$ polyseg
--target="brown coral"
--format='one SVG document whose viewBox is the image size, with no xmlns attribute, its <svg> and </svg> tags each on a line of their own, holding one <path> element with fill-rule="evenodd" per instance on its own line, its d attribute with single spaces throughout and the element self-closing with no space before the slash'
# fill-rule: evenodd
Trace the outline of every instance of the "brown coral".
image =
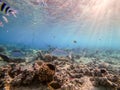
<svg viewBox="0 0 120 90">
<path fill-rule="evenodd" d="M 38 73 L 37 74 L 40 81 L 43 82 L 47 83 L 52 81 L 53 79 L 53 77 L 55 73 L 55 66 L 51 64 L 43 63 L 37 62 L 38 68 L 37 66 Z"/>
<path fill-rule="evenodd" d="M 53 81 L 53 79 L 55 72 L 55 66 L 49 63 L 46 63 L 42 61 L 38 61 L 32 64 L 21 66 L 20 64 L 16 64 L 12 63 L 6 66 L 1 67 L 0 70 L 0 89 L 4 88 L 6 90 L 12 90 L 11 88 L 19 86 L 31 85 L 33 84 L 37 85 L 35 84 L 40 84 L 40 81 L 43 85 L 43 83 L 47 85 L 49 83 L 52 81 Z"/>
</svg>

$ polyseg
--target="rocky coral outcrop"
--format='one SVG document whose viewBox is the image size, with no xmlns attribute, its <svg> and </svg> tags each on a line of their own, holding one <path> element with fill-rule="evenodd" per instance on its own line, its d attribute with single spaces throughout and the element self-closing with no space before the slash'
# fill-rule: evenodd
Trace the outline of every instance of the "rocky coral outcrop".
<svg viewBox="0 0 120 90">
<path fill-rule="evenodd" d="M 19 62 L 15 63 L 13 62 L 9 62 L 8 65 L 2 66 L 0 69 L 0 87 L 5 89 L 8 90 L 20 90 L 15 88 L 23 87 L 34 86 L 38 85 L 39 87 L 42 83 L 43 87 L 45 84 L 46 89 L 34 89 L 37 90 L 49 90 L 47 89 L 54 90 L 58 89 L 61 90 L 89 90 L 94 88 L 94 86 L 97 87 L 101 86 L 109 88 L 111 88 L 119 90 L 120 86 L 120 76 L 116 74 L 112 74 L 112 69 L 109 69 L 109 65 L 105 63 L 100 63 L 96 61 L 92 61 L 92 62 L 86 64 L 74 62 L 67 57 L 59 57 L 53 56 L 49 54 L 44 54 L 38 53 L 41 55 L 38 55 L 37 60 L 35 60 L 31 62 L 26 63 L 26 62 L 23 63 Z M 7 56 L 2 55 L 0 56 L 4 59 L 11 59 Z M 91 85 L 88 88 L 87 86 Z M 82 88 L 85 86 L 86 88 Z M 42 59 L 42 60 L 39 59 L 43 58 Z"/>
<path fill-rule="evenodd" d="M 38 84 L 43 83 L 47 85 L 49 83 L 53 81 L 53 79 L 55 72 L 55 66 L 49 63 L 45 63 L 40 61 L 38 61 L 33 64 L 22 66 L 20 64 L 16 64 L 12 63 L 6 66 L 0 68 L 0 86 L 1 84 L 0 88 L 5 88 L 5 90 L 12 90 L 11 88 L 15 86 L 15 87 L 18 86 L 22 86 L 31 85 L 35 83 Z"/>
</svg>

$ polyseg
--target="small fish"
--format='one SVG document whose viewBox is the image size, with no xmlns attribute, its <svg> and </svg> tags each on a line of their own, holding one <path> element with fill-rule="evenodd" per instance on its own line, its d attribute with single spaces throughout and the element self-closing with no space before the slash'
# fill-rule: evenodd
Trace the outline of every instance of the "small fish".
<svg viewBox="0 0 120 90">
<path fill-rule="evenodd" d="M 3 24 L 1 20 L 0 23 L 0 27 L 3 27 Z"/>
<path fill-rule="evenodd" d="M 16 17 L 17 11 L 13 9 L 4 2 L 1 1 L 3 0 L 0 0 L 0 12 L 4 15 L 2 17 L 4 21 L 4 22 L 8 23 L 8 20 L 6 16 L 13 15 L 15 17 Z M 0 27 L 3 27 L 3 24 L 0 20 Z"/>
<path fill-rule="evenodd" d="M 58 56 L 68 56 L 70 54 L 66 51 L 61 49 L 56 49 L 52 51 L 51 54 L 51 55 Z"/>
<path fill-rule="evenodd" d="M 17 14 L 16 10 L 13 9 L 4 2 L 0 1 L 0 11 L 4 14 L 8 16 L 11 14 L 15 17 L 16 17 L 16 12 Z"/>
<path fill-rule="evenodd" d="M 77 43 L 76 39 L 75 41 L 74 39 L 73 43 Z"/>
<path fill-rule="evenodd" d="M 8 19 L 4 16 L 2 16 L 2 17 L 6 23 L 8 23 Z"/>
</svg>

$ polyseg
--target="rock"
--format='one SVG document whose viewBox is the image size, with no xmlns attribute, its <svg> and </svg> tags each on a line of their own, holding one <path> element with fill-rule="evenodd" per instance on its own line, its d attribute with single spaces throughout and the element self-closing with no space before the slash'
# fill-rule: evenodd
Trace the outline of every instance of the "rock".
<svg viewBox="0 0 120 90">
<path fill-rule="evenodd" d="M 70 67 L 70 69 L 73 69 L 71 70 L 75 69 L 74 65 L 71 64 Z"/>
<path fill-rule="evenodd" d="M 95 80 L 95 85 L 99 86 L 110 87 L 112 88 L 117 87 L 117 84 L 113 83 L 115 82 L 112 82 L 105 77 L 96 77 Z"/>
<path fill-rule="evenodd" d="M 76 89 L 77 87 L 75 89 L 74 85 L 69 84 L 71 85 L 69 85 L 68 83 L 67 85 L 63 85 L 61 89 L 62 90 L 78 90 L 80 89 Z"/>
<path fill-rule="evenodd" d="M 94 68 L 91 72 L 93 77 L 102 77 L 102 73 L 101 73 L 99 68 Z"/>
<path fill-rule="evenodd" d="M 71 78 L 80 78 L 84 76 L 83 73 L 74 73 L 70 74 Z"/>
<path fill-rule="evenodd" d="M 20 74 L 21 73 L 21 69 L 19 65 L 13 63 L 9 65 L 8 71 L 8 75 L 12 78 L 13 78 Z"/>
<path fill-rule="evenodd" d="M 4 61 L 9 62 L 10 60 L 11 59 L 7 56 L 3 54 L 0 54 L 0 56 Z"/>
<path fill-rule="evenodd" d="M 101 68 L 100 71 L 102 74 L 107 75 L 108 73 L 108 72 L 105 68 Z"/>
<path fill-rule="evenodd" d="M 81 84 L 82 86 L 85 81 L 82 79 L 75 79 L 75 82 Z"/>
<path fill-rule="evenodd" d="M 66 62 L 67 62 L 71 61 L 67 58 L 63 57 L 59 57 L 58 60 Z"/>
<path fill-rule="evenodd" d="M 14 77 L 13 81 L 11 83 L 12 86 L 20 86 L 22 83 L 22 76 L 23 78 L 22 74 L 20 74 L 16 77 Z"/>
<path fill-rule="evenodd" d="M 3 59 L 4 58 L 0 57 L 0 61 L 3 61 Z"/>
<path fill-rule="evenodd" d="M 26 62 L 25 58 L 11 58 L 9 62 L 13 62 L 17 63 Z"/>
<path fill-rule="evenodd" d="M 56 72 L 55 77 L 54 75 L 54 80 L 58 82 L 59 82 L 60 86 L 61 85 L 63 84 L 63 77 L 61 73 Z"/>
<path fill-rule="evenodd" d="M 108 68 L 109 67 L 109 63 L 108 63 L 103 62 L 99 64 L 98 67 L 99 68 Z"/>
<path fill-rule="evenodd" d="M 110 60 L 105 62 L 108 63 L 112 65 L 116 65 L 117 63 L 113 61 Z"/>
<path fill-rule="evenodd" d="M 25 85 L 30 85 L 32 82 L 34 78 L 35 74 L 36 73 L 32 70 L 26 70 L 22 72 L 22 77 L 21 81 L 22 79 L 22 84 Z"/>
<path fill-rule="evenodd" d="M 83 71 L 84 75 L 92 76 L 91 75 L 91 70 L 90 72 L 89 68 L 84 68 Z"/>
<path fill-rule="evenodd" d="M 0 46 L 0 51 L 1 53 L 6 52 L 6 48 L 4 46 Z"/>
<path fill-rule="evenodd" d="M 117 87 L 117 90 L 120 90 L 120 87 Z"/>
<path fill-rule="evenodd" d="M 42 52 L 42 51 L 39 50 L 37 53 L 37 57 L 36 55 L 35 60 L 44 60 L 44 56 Z"/>
<path fill-rule="evenodd" d="M 113 82 L 120 82 L 120 80 L 119 76 L 115 75 L 113 75 L 110 80 Z"/>
<path fill-rule="evenodd" d="M 13 90 L 9 88 L 12 88 L 10 87 L 24 86 L 31 85 L 35 83 L 35 85 L 40 83 L 48 85 L 46 84 L 50 83 L 49 85 L 53 88 L 58 88 L 58 87 L 60 88 L 61 87 L 57 81 L 55 82 L 51 82 L 54 81 L 54 78 L 53 78 L 55 74 L 56 68 L 55 66 L 49 63 L 46 63 L 42 61 L 38 61 L 33 64 L 30 64 L 22 66 L 20 65 L 22 64 L 15 63 L 17 64 L 11 63 L 8 65 L 1 68 L 0 69 L 0 88 L 4 88 L 6 90 Z"/>
<path fill-rule="evenodd" d="M 0 58 L 1 57 L 3 61 L 10 62 L 20 63 L 21 62 L 25 62 L 25 59 L 23 58 L 16 58 L 12 57 L 12 58 L 6 55 L 2 54 L 0 54 Z"/>
<path fill-rule="evenodd" d="M 52 56 L 53 61 L 58 59 L 58 57 L 56 56 Z"/>
<path fill-rule="evenodd" d="M 44 60 L 47 62 L 51 62 L 53 60 L 51 55 L 49 54 L 45 54 L 44 56 Z"/>
<path fill-rule="evenodd" d="M 51 90 L 53 90 L 61 88 L 60 82 L 59 84 L 57 81 L 51 81 L 53 82 L 49 83 L 49 85 L 48 85 Z"/>
<path fill-rule="evenodd" d="M 50 55 L 51 54 L 46 54 L 41 56 L 41 60 L 45 61 L 46 62 L 51 62 L 58 59 L 58 57 Z"/>
<path fill-rule="evenodd" d="M 4 80 L 5 74 L 2 68 L 0 68 L 0 88 L 3 88 L 4 86 Z"/>
<path fill-rule="evenodd" d="M 75 55 L 75 59 L 80 59 L 82 57 L 79 55 Z"/>
</svg>

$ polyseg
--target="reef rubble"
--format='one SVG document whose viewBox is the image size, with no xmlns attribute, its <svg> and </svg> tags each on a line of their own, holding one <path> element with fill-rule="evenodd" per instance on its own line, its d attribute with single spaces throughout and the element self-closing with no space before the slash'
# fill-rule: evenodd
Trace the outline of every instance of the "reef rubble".
<svg viewBox="0 0 120 90">
<path fill-rule="evenodd" d="M 34 59 L 33 61 L 27 62 L 24 57 L 24 61 L 21 60 L 19 63 L 18 60 L 14 60 L 13 62 L 13 58 L 4 54 L 0 54 L 0 57 L 2 61 L 7 62 L 6 64 L 1 66 L 0 69 L 0 90 L 120 90 L 120 72 L 115 72 L 111 65 L 110 65 L 106 62 L 102 62 L 95 60 L 91 60 L 93 61 L 86 63 L 81 62 L 83 61 L 78 62 L 71 60 L 68 56 L 64 57 L 60 57 L 54 56 L 48 53 L 43 53 L 42 51 L 38 51 L 37 54 L 34 54 L 32 59 Z"/>
</svg>

